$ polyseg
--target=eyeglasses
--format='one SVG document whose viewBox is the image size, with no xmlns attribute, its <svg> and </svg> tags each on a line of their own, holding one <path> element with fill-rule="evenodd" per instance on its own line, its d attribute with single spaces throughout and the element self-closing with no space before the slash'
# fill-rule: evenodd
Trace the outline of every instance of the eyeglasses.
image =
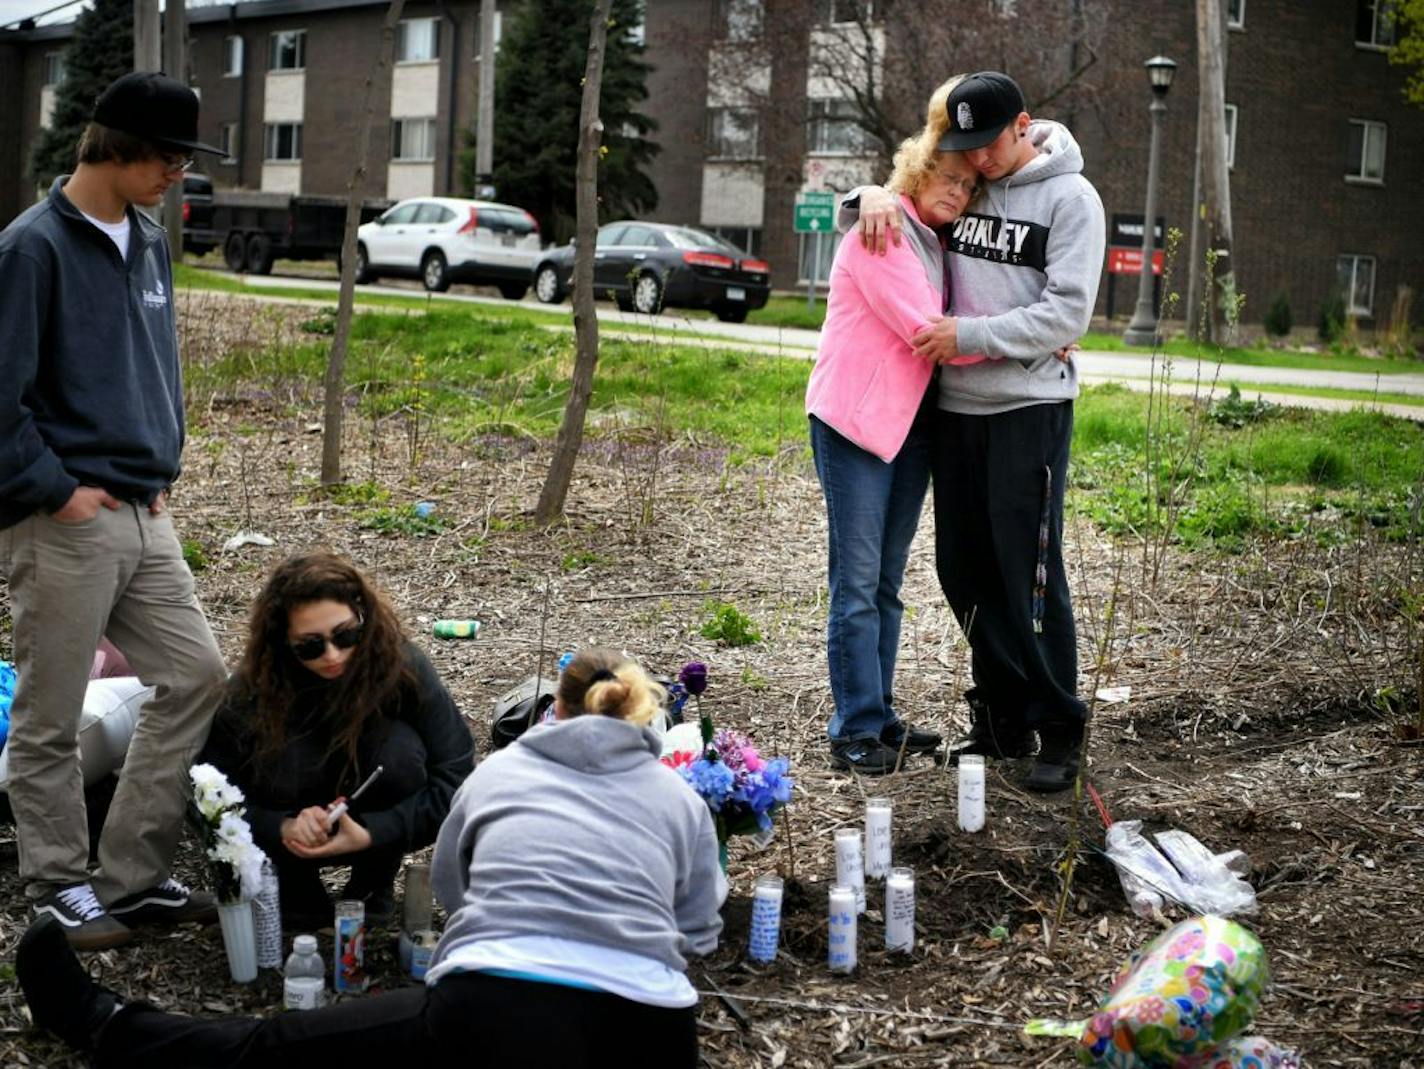
<svg viewBox="0 0 1424 1069">
<path fill-rule="evenodd" d="M 973 197 L 978 185 L 977 179 L 965 178 L 945 173 L 936 169 L 930 172 L 931 178 L 947 186 L 952 190 L 958 188 L 968 197 Z"/>
<path fill-rule="evenodd" d="M 289 642 L 289 647 L 298 659 L 304 661 L 314 661 L 324 655 L 328 643 L 334 648 L 340 651 L 352 649 L 359 643 L 363 633 L 364 621 L 357 620 L 353 625 L 333 631 L 329 636 L 321 635 L 308 635 Z"/>
<path fill-rule="evenodd" d="M 187 172 L 194 166 L 195 157 L 191 155 L 161 154 L 159 159 L 163 166 L 165 173 L 182 172 Z"/>
</svg>

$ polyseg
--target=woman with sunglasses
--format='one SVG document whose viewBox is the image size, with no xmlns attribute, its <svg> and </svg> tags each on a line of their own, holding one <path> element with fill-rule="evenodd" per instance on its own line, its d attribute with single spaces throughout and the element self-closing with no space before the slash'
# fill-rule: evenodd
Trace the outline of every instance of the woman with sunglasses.
<svg viewBox="0 0 1424 1069">
<path fill-rule="evenodd" d="M 290 558 L 276 568 L 252 607 L 245 653 L 218 712 L 202 760 L 214 765 L 244 792 L 254 839 L 276 864 L 284 924 L 302 929 L 330 924 L 333 906 L 318 876 L 323 865 L 351 865 L 351 876 L 341 898 L 365 900 L 368 920 L 384 924 L 393 914 L 392 881 L 406 853 L 432 844 L 455 791 L 472 769 L 473 743 L 462 717 L 426 656 L 405 638 L 392 608 L 353 565 L 331 554 L 320 552 Z M 329 811 L 339 798 L 350 796 L 379 768 L 380 773 L 337 819 Z"/>
</svg>

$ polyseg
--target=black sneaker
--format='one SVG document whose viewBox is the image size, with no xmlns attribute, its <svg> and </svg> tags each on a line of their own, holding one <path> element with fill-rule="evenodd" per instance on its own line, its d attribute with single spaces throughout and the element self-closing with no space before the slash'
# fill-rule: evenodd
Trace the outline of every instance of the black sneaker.
<svg viewBox="0 0 1424 1069">
<path fill-rule="evenodd" d="M 884 775 L 898 771 L 900 752 L 886 746 L 877 739 L 872 739 L 834 740 L 831 744 L 831 763 L 834 768 L 852 771 L 871 776 Z"/>
<path fill-rule="evenodd" d="M 15 971 L 35 1024 L 53 1033 L 75 1048 L 86 1052 L 93 1049 L 99 1032 L 121 1005 L 116 995 L 92 981 L 76 957 L 68 941 L 65 928 L 48 912 L 32 923 L 19 942 L 16 953 Z"/>
<path fill-rule="evenodd" d="M 170 877 L 157 886 L 123 897 L 110 905 L 109 912 L 128 924 L 173 924 L 185 922 L 211 924 L 217 921 L 216 899 L 206 892 L 189 890 L 185 885 Z"/>
<path fill-rule="evenodd" d="M 70 946 L 80 950 L 99 950 L 120 946 L 133 940 L 132 930 L 105 911 L 95 895 L 90 884 L 86 882 L 55 889 L 32 903 L 31 908 L 37 918 L 51 917 L 62 931 Z"/>
<path fill-rule="evenodd" d="M 971 727 L 968 735 L 955 741 L 950 747 L 946 759 L 948 764 L 957 765 L 959 756 L 966 754 L 995 759 L 1016 759 L 1030 756 L 1034 751 L 1034 734 L 1018 718 L 996 713 L 977 693 L 977 689 L 972 689 L 964 695 L 970 708 Z"/>
<path fill-rule="evenodd" d="M 942 744 L 942 738 L 938 733 L 909 725 L 901 721 L 886 726 L 880 736 L 880 741 L 888 747 L 898 752 L 902 750 L 908 754 L 925 754 L 932 753 Z"/>
<path fill-rule="evenodd" d="M 1073 786 L 1078 775 L 1083 731 L 1082 721 L 1045 723 L 1040 729 L 1041 747 L 1025 785 L 1028 789 L 1045 793 L 1061 791 Z"/>
</svg>

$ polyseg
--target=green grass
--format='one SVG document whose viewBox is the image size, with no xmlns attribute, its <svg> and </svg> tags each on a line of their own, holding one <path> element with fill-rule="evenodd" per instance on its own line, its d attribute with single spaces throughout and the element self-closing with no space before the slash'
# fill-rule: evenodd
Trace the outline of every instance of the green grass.
<svg viewBox="0 0 1424 1069">
<path fill-rule="evenodd" d="M 1194 455 L 1187 444 L 1194 413 L 1185 399 L 1173 399 L 1153 453 L 1181 459 L 1159 461 L 1159 472 L 1191 472 L 1192 488 L 1176 534 L 1187 544 L 1210 540 L 1229 545 L 1252 533 L 1296 534 L 1311 529 L 1321 538 L 1339 537 L 1349 532 L 1339 519 L 1364 521 L 1398 539 L 1408 535 L 1413 498 L 1424 490 L 1424 427 L 1411 421 L 1364 410 L 1336 413 L 1281 407 L 1239 428 L 1207 422 Z M 1148 502 L 1147 398 L 1114 384 L 1088 388 L 1076 406 L 1070 508 L 1115 531 L 1147 532 L 1154 518 Z"/>
<path fill-rule="evenodd" d="M 1424 464 L 1424 425 L 1367 411 L 1336 413 L 1269 407 L 1263 415 L 1252 410 L 1247 392 L 1238 410 L 1245 418 L 1202 424 L 1200 447 L 1190 459 L 1191 497 L 1175 532 L 1186 543 L 1210 540 L 1228 545 L 1254 532 L 1349 531 L 1338 517 L 1355 518 L 1401 538 L 1408 530 L 1411 495 L 1419 495 Z M 403 422 L 415 440 L 432 433 L 463 441 L 492 436 L 551 439 L 563 414 L 574 357 L 573 334 L 546 330 L 537 311 L 516 306 L 432 304 L 428 310 L 372 310 L 354 320 L 347 384 L 359 400 L 358 418 L 390 417 Z M 727 453 L 733 463 L 795 451 L 807 455 L 804 394 L 811 363 L 803 359 L 604 338 L 587 422 L 590 443 L 608 442 L 633 426 L 637 442 L 678 440 Z M 1147 497 L 1147 395 L 1107 384 L 1087 389 L 1077 404 L 1071 508 L 1111 530 L 1145 532 L 1155 516 Z M 307 406 L 318 400 L 329 339 L 319 334 L 296 345 L 226 352 L 218 362 L 186 368 L 189 393 L 253 391 Z M 398 533 L 433 533 L 438 523 L 423 523 L 363 487 L 352 487 L 347 503 L 368 507 L 362 518 L 370 528 Z M 1160 445 L 1180 451 L 1199 419 L 1188 398 L 1172 398 Z M 564 567 L 580 566 L 574 554 Z"/>
</svg>

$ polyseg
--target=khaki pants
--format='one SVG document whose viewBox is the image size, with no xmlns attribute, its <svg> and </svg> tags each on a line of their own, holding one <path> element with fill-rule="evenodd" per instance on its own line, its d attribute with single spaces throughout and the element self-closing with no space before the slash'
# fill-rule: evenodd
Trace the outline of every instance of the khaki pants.
<svg viewBox="0 0 1424 1069">
<path fill-rule="evenodd" d="M 190 791 L 189 766 L 204 741 L 226 677 L 224 663 L 199 604 L 169 514 L 151 515 L 147 507 L 126 502 L 117 512 L 103 508 L 89 521 L 67 524 L 39 512 L 0 533 L 0 564 L 8 573 L 18 680 L 9 735 L 9 794 L 17 825 L 20 869 L 32 899 L 58 886 L 89 880 L 87 826 L 77 736 L 89 669 L 100 637 L 106 633 L 125 654 L 139 677 L 157 691 L 141 711 L 100 842 L 99 868 L 90 881 L 105 904 L 162 882 L 168 875 Z"/>
</svg>

